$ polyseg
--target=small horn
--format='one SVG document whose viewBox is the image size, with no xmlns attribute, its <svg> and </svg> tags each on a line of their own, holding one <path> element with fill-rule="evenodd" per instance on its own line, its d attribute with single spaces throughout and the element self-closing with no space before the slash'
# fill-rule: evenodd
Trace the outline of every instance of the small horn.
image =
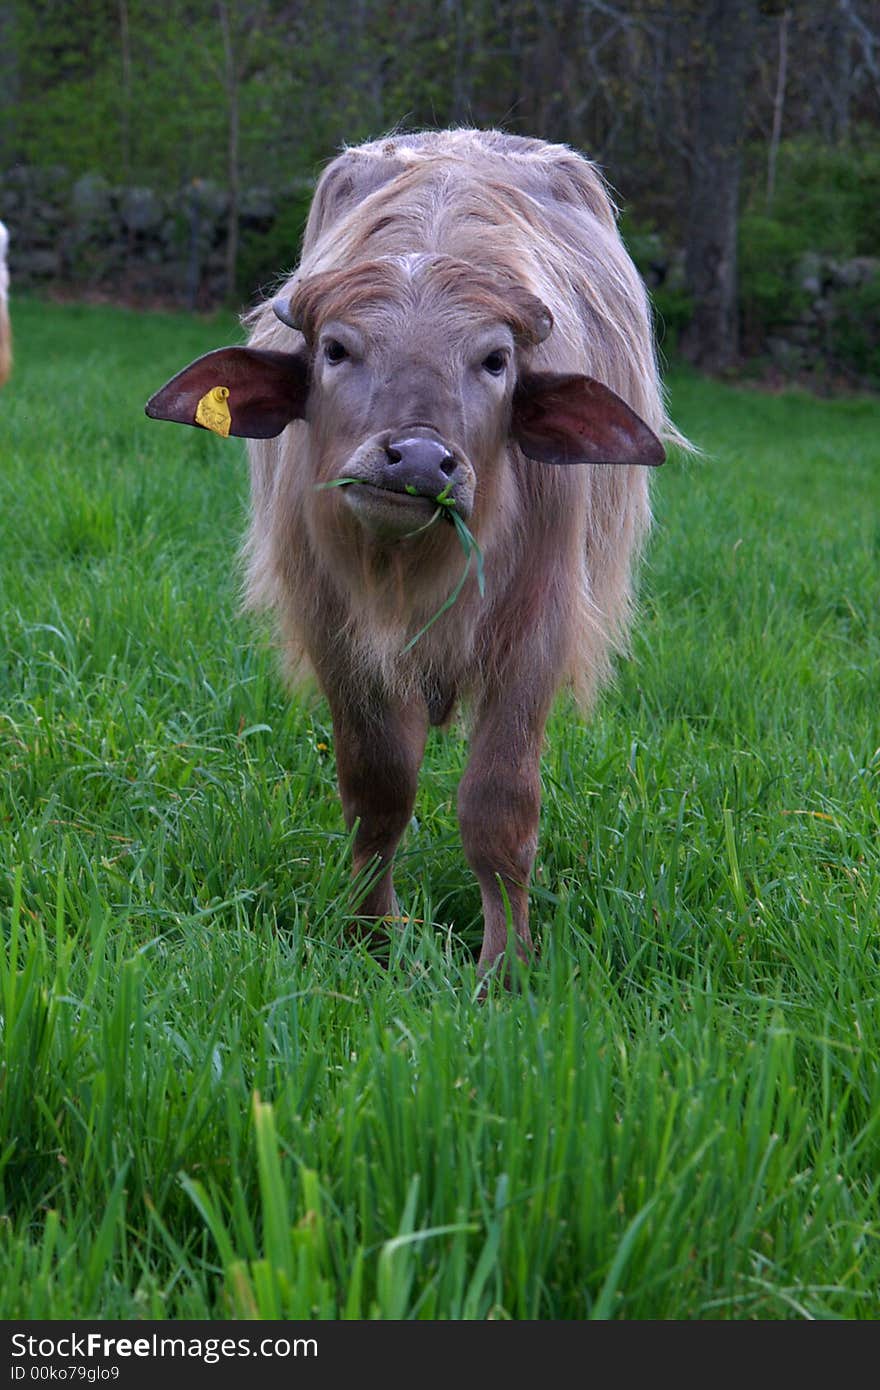
<svg viewBox="0 0 880 1390">
<path fill-rule="evenodd" d="M 298 331 L 300 327 L 299 323 L 294 317 L 291 310 L 291 303 L 290 296 L 280 295 L 272 300 L 272 309 L 278 319 L 288 326 Z"/>
<path fill-rule="evenodd" d="M 535 330 L 535 335 L 536 343 L 540 343 L 546 340 L 553 328 L 554 322 L 552 314 L 546 307 L 542 305 L 536 321 Z"/>
</svg>

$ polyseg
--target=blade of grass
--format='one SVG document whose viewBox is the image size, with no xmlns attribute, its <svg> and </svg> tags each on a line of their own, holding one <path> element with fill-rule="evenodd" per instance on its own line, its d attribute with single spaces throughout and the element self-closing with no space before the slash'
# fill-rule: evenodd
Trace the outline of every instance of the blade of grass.
<svg viewBox="0 0 880 1390">
<path fill-rule="evenodd" d="M 449 494 L 451 484 L 447 484 L 434 499 L 439 505 L 427 523 L 413 531 L 405 534 L 401 539 L 408 539 L 423 533 L 435 523 L 443 509 L 452 521 L 466 557 L 466 566 L 455 588 L 446 600 L 427 622 L 409 641 L 403 649 L 403 654 L 407 653 L 433 625 L 457 601 L 469 573 L 472 559 L 476 560 L 476 573 L 479 592 L 482 598 L 485 594 L 485 578 L 483 554 L 479 545 L 466 523 L 456 510 L 455 500 Z M 357 484 L 360 480 L 352 478 L 338 478 L 333 480 L 315 485 L 317 491 Z"/>
</svg>

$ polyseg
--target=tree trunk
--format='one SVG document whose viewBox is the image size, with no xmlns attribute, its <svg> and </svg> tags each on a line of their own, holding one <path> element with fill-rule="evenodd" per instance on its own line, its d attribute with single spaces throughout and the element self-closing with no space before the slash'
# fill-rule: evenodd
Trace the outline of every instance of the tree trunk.
<svg viewBox="0 0 880 1390">
<path fill-rule="evenodd" d="M 228 5 L 221 0 L 218 6 L 224 53 L 224 82 L 227 100 L 227 176 L 228 198 L 227 233 L 225 265 L 225 299 L 232 303 L 236 296 L 240 196 L 239 179 L 239 71 L 236 63 L 234 43 Z"/>
<path fill-rule="evenodd" d="M 766 194 L 766 209 L 769 216 L 771 211 L 775 190 L 777 160 L 781 134 L 787 76 L 788 52 L 788 33 L 790 17 L 790 10 L 787 6 L 780 17 L 777 80 L 774 100 L 772 130 L 768 150 L 768 160 Z"/>
<path fill-rule="evenodd" d="M 757 23 L 757 0 L 713 0 L 698 8 L 693 25 L 697 49 L 692 77 L 695 84 L 688 217 L 685 244 L 685 280 L 694 305 L 693 318 L 682 336 L 681 347 L 685 357 L 706 371 L 723 371 L 735 362 L 738 349 L 737 316 L 737 229 L 742 141 L 747 77 Z"/>
<path fill-rule="evenodd" d="M 132 109 L 132 58 L 128 0 L 118 0 L 118 8 L 120 39 L 121 79 L 121 164 L 124 184 L 128 186 L 132 181 L 131 115 Z"/>
<path fill-rule="evenodd" d="M 7 168 L 14 162 L 16 155 L 16 107 L 19 95 L 18 48 L 16 32 L 16 18 L 13 4 L 5 0 L 0 5 L 0 168 Z"/>
<path fill-rule="evenodd" d="M 461 0 L 445 0 L 444 15 L 446 32 L 452 36 L 454 57 L 452 80 L 450 122 L 453 126 L 462 124 L 468 118 L 467 103 L 465 93 L 466 71 L 469 67 L 465 52 L 465 28 Z"/>
<path fill-rule="evenodd" d="M 872 48 L 870 31 L 859 21 L 855 22 L 850 0 L 839 0 L 828 23 L 830 61 L 826 80 L 831 110 L 831 138 L 839 147 L 848 144 L 850 133 L 850 109 L 853 80 L 853 38 L 861 38 L 862 60 L 877 84 L 876 64 L 872 73 Z"/>
</svg>

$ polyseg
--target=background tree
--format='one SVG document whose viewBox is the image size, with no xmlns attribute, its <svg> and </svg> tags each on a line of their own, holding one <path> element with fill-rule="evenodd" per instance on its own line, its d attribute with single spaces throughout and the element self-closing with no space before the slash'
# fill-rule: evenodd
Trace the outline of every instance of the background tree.
<svg viewBox="0 0 880 1390">
<path fill-rule="evenodd" d="M 871 256 L 880 248 L 877 172 L 880 137 L 880 0 L 557 0 L 351 0 L 79 0 L 0 0 L 0 216 L 5 176 L 20 163 L 70 180 L 94 170 L 112 184 L 148 185 L 162 195 L 190 189 L 194 180 L 217 184 L 215 203 L 226 197 L 224 245 L 227 296 L 241 294 L 242 276 L 264 271 L 241 216 L 243 190 L 264 184 L 279 210 L 265 258 L 277 266 L 293 259 L 301 206 L 320 165 L 339 147 L 395 128 L 468 122 L 570 142 L 599 162 L 612 180 L 634 249 L 641 248 L 667 322 L 685 328 L 681 344 L 695 363 L 721 370 L 736 356 L 738 330 L 763 322 L 750 286 L 758 267 L 789 278 L 802 253 Z"/>
<path fill-rule="evenodd" d="M 685 229 L 685 276 L 694 305 L 693 317 L 682 338 L 683 352 L 696 365 L 716 372 L 733 364 L 738 352 L 737 296 L 737 235 L 746 87 L 758 15 L 756 0 L 712 0 L 708 3 L 684 7 L 690 46 L 691 125 L 688 212 Z"/>
</svg>

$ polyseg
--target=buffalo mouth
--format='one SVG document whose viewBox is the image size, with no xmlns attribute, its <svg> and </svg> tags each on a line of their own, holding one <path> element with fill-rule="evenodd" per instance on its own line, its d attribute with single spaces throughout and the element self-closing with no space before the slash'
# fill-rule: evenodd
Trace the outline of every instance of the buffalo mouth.
<svg viewBox="0 0 880 1390">
<path fill-rule="evenodd" d="M 363 443 L 338 468 L 338 475 L 331 481 L 317 484 L 318 488 L 338 488 L 342 507 L 367 531 L 383 539 L 402 540 L 417 534 L 450 530 L 453 515 L 467 521 L 473 509 L 476 479 L 473 467 L 461 451 L 449 446 L 434 428 L 413 424 L 375 435 Z"/>
<path fill-rule="evenodd" d="M 432 510 L 442 505 L 446 511 L 453 504 L 448 498 L 442 500 L 427 493 L 419 491 L 412 487 L 372 482 L 352 482 L 350 486 L 353 490 L 348 500 L 360 494 L 367 494 L 391 503 L 403 504 L 411 508 L 421 506 Z"/>
<path fill-rule="evenodd" d="M 345 502 L 361 524 L 381 535 L 402 540 L 417 531 L 427 529 L 433 518 L 438 524 L 450 508 L 435 498 L 423 494 L 407 492 L 404 488 L 352 480 L 341 488 Z"/>
</svg>

